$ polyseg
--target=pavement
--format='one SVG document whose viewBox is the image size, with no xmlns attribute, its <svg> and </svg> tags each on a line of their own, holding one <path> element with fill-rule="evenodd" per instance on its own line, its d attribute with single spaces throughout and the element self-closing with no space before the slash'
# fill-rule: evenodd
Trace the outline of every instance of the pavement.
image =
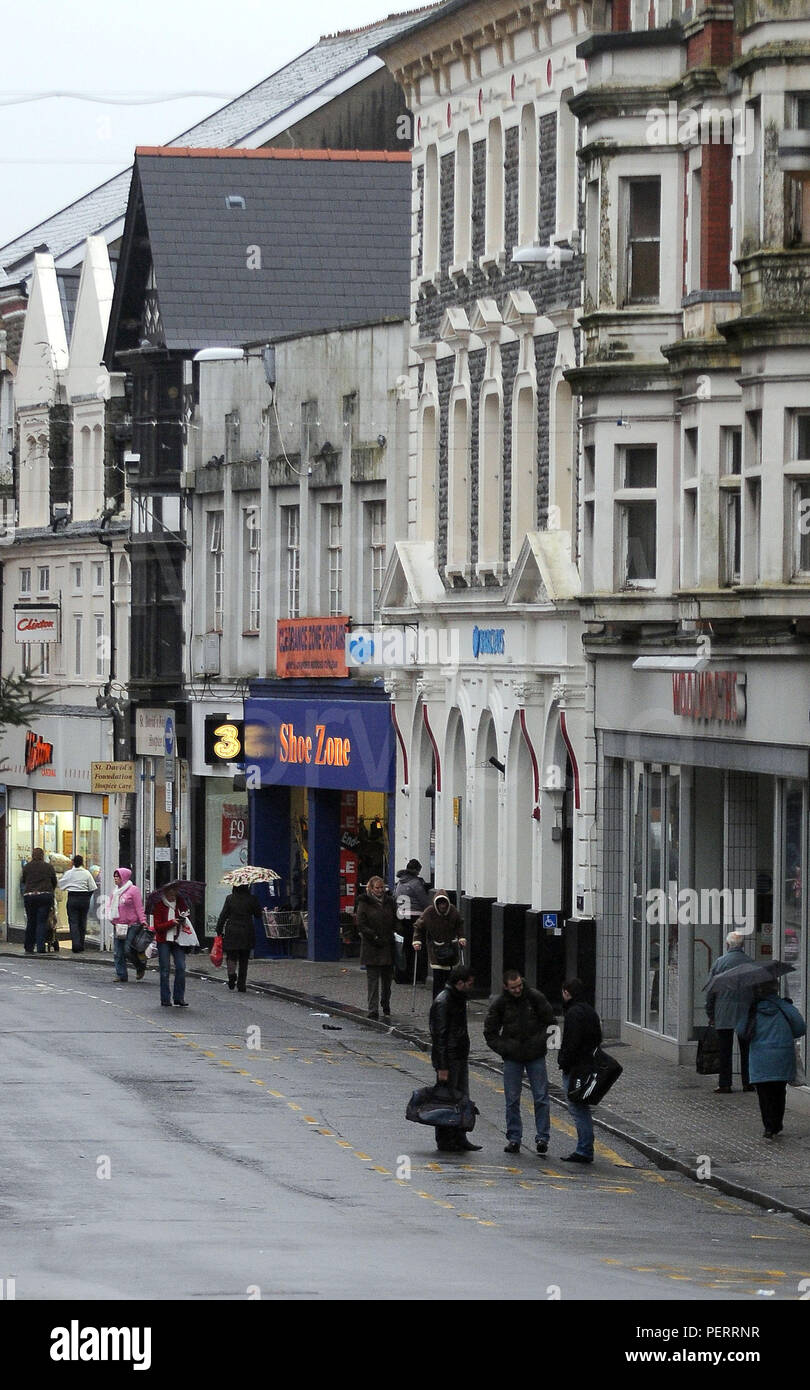
<svg viewBox="0 0 810 1390">
<path fill-rule="evenodd" d="M 605 1040 L 625 1070 L 608 1099 L 593 1110 L 594 1126 L 630 1145 L 658 1165 L 770 1210 L 788 1213 L 810 1225 L 810 1116 L 805 1095 L 789 1087 L 785 1131 L 775 1142 L 764 1139 L 756 1094 L 741 1092 L 737 1075 L 732 1095 L 715 1096 L 716 1077 L 703 1077 L 624 1042 Z M 289 957 L 251 960 L 248 986 L 294 1002 L 324 1015 L 322 1027 L 340 1029 L 342 1018 L 429 1047 L 427 1020 L 432 997 L 430 983 L 416 986 L 413 1012 L 411 986 L 393 985 L 391 1020 L 376 1022 L 366 1019 L 366 977 L 358 961 L 319 962 Z M 487 1001 L 472 1000 L 467 1007 L 474 1064 L 498 1072 L 500 1063 L 483 1042 L 482 1029 Z M 191 976 L 224 978 L 224 970 L 213 968 L 206 952 L 193 953 L 186 964 Z M 565 1109 L 554 1056 L 550 1053 L 549 1072 L 553 1105 Z M 112 953 L 96 951 L 91 941 L 81 960 L 111 969 Z M 57 969 L 69 969 L 76 958 L 64 947 L 48 958 Z M 22 946 L 7 942 L 0 943 L 0 956 L 23 956 Z"/>
</svg>

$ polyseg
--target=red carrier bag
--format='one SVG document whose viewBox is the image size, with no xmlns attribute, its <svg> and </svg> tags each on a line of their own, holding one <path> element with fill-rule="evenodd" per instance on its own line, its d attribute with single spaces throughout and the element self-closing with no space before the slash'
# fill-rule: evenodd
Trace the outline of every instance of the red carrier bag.
<svg viewBox="0 0 810 1390">
<path fill-rule="evenodd" d="M 210 951 L 210 959 L 212 964 L 216 967 L 220 967 L 223 962 L 223 936 L 218 934 L 214 937 L 214 942 Z"/>
</svg>

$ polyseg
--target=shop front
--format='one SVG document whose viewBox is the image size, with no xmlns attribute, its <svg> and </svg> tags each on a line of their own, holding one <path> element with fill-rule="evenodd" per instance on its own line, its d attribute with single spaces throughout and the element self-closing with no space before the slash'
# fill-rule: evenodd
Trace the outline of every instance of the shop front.
<svg viewBox="0 0 810 1390">
<path fill-rule="evenodd" d="M 352 937 L 356 897 L 372 874 L 379 874 L 390 886 L 393 876 L 392 856 L 395 759 L 391 706 L 382 687 L 341 680 L 255 682 L 245 706 L 245 763 L 249 805 L 249 861 L 272 868 L 280 875 L 272 902 L 277 911 L 306 913 L 309 959 L 338 960 L 344 942 Z M 258 955 L 272 949 L 257 937 Z"/>
<path fill-rule="evenodd" d="M 736 929 L 746 937 L 745 950 L 756 960 L 780 959 L 793 967 L 784 989 L 804 1014 L 808 1000 L 807 902 L 808 812 L 807 671 L 800 661 L 746 656 L 706 662 L 704 669 L 656 669 L 652 656 L 626 660 L 599 658 L 596 677 L 596 721 L 603 790 L 601 920 L 598 928 L 602 1009 L 609 1010 L 607 978 L 621 959 L 621 990 L 613 1003 L 625 1037 L 683 1062 L 692 1060 L 698 1029 L 706 1024 L 704 985 L 713 962 L 724 952 L 726 933 Z"/>
<path fill-rule="evenodd" d="M 82 854 L 86 866 L 98 881 L 100 892 L 91 905 L 88 927 L 91 935 L 98 920 L 99 899 L 112 883 L 112 856 L 118 843 L 118 798 L 92 793 L 91 763 L 111 758 L 112 726 L 108 715 L 41 717 L 32 728 L 6 729 L 3 741 L 6 787 L 6 929 L 16 937 L 25 927 L 25 916 L 19 875 L 35 846 L 41 847 L 59 876 L 68 868 L 75 854 Z M 67 935 L 66 896 L 60 892 L 56 894 L 57 923 L 61 933 Z"/>
<path fill-rule="evenodd" d="M 191 767 L 194 791 L 192 875 L 206 882 L 203 923 L 207 936 L 212 936 L 229 888 L 220 882 L 224 874 L 248 863 L 248 797 L 244 786 L 243 711 L 242 701 L 229 702 L 226 696 L 209 700 L 195 701 L 191 707 Z"/>
</svg>

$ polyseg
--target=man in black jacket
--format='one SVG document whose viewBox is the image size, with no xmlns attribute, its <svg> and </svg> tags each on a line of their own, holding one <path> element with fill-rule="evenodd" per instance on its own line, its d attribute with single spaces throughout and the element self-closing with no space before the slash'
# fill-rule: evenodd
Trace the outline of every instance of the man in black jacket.
<svg viewBox="0 0 810 1390">
<path fill-rule="evenodd" d="M 602 1040 L 601 1026 L 598 1014 L 587 1002 L 584 996 L 584 986 L 579 979 L 574 978 L 566 981 L 561 988 L 564 1005 L 564 1027 L 558 1062 L 563 1074 L 563 1087 L 567 1097 L 570 1074 L 589 1059 Z M 577 1148 L 561 1160 L 577 1164 L 591 1164 L 594 1156 L 594 1138 L 590 1106 L 568 1099 L 568 1108 L 577 1128 Z"/>
<path fill-rule="evenodd" d="M 465 1096 L 469 1094 L 468 1060 L 470 1045 L 466 1015 L 466 1000 L 474 985 L 474 974 L 470 967 L 459 965 L 449 971 L 446 985 L 434 999 L 429 1016 L 429 1024 L 432 1042 L 431 1060 L 437 1075 L 437 1083 L 445 1082 Z M 463 1132 L 447 1126 L 437 1126 L 435 1130 L 437 1148 L 443 1151 L 479 1150 L 481 1146 L 472 1144 Z"/>
<path fill-rule="evenodd" d="M 517 1154 L 520 1150 L 522 1135 L 521 1098 L 524 1070 L 528 1077 L 534 1101 L 536 1150 L 539 1155 L 547 1154 L 550 1135 L 550 1107 L 546 1058 L 549 1027 L 554 1024 L 554 1014 L 549 1002 L 541 992 L 526 985 L 518 970 L 509 969 L 503 975 L 504 990 L 491 1003 L 484 1025 L 484 1035 L 488 1046 L 502 1057 L 506 1114 L 506 1153 Z"/>
</svg>

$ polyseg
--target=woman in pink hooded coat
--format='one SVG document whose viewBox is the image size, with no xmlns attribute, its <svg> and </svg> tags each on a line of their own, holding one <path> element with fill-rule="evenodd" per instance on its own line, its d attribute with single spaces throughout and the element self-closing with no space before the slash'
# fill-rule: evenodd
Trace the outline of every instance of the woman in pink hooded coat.
<svg viewBox="0 0 810 1390">
<path fill-rule="evenodd" d="M 121 982 L 128 982 L 127 961 L 135 965 L 137 980 L 142 979 L 146 970 L 145 960 L 132 953 L 132 943 L 141 925 L 145 924 L 144 904 L 139 890 L 132 880 L 132 870 L 126 867 L 118 867 L 113 876 L 116 887 L 111 897 L 109 913 L 114 930 L 114 961 L 116 977 Z"/>
</svg>

